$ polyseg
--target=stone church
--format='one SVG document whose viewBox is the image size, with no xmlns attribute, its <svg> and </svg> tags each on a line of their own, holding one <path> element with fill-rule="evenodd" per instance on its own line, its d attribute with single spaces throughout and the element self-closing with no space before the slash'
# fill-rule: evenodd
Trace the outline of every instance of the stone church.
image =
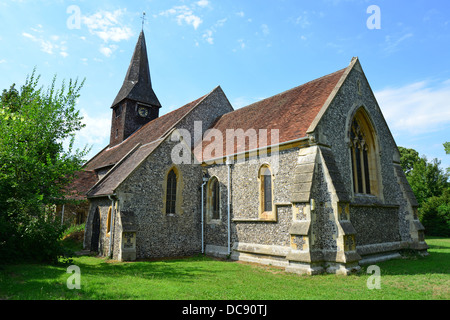
<svg viewBox="0 0 450 320">
<path fill-rule="evenodd" d="M 110 144 L 86 163 L 75 184 L 89 203 L 84 244 L 85 248 L 120 261 L 154 258 L 187 256 L 202 253 L 208 255 L 283 267 L 290 272 L 316 274 L 325 272 L 343 274 L 359 271 L 361 265 L 398 257 L 407 248 L 427 255 L 427 245 L 424 240 L 424 229 L 417 217 L 418 204 L 401 168 L 398 149 L 357 57 L 353 58 L 348 67 L 235 111 L 222 89 L 218 87 L 201 97 L 165 115 L 160 115 L 161 104 L 152 88 L 145 38 L 141 32 L 123 84 L 111 107 L 112 115 Z"/>
</svg>

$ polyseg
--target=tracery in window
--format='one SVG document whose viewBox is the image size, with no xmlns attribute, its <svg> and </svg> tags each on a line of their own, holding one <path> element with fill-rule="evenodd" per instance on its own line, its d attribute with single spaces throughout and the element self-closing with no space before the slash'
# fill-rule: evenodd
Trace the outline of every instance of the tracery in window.
<svg viewBox="0 0 450 320">
<path fill-rule="evenodd" d="M 372 194 L 376 195 L 378 190 L 377 183 L 377 171 L 376 154 L 375 150 L 376 150 L 374 135 L 372 128 L 366 117 L 361 110 L 359 110 L 352 121 L 350 132 L 351 157 L 353 180 L 353 190 L 355 194 Z"/>
</svg>

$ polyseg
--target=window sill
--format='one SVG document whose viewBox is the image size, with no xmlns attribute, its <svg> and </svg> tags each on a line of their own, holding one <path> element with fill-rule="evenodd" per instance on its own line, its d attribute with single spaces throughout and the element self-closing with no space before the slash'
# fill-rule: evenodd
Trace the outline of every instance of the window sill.
<svg viewBox="0 0 450 320">
<path fill-rule="evenodd" d="M 243 218 L 235 218 L 231 220 L 234 222 L 277 222 L 277 219 L 267 219 Z"/>
<path fill-rule="evenodd" d="M 235 218 L 231 220 L 234 222 L 277 222 L 277 217 L 271 212 L 265 212 L 262 214 L 266 217 L 252 218 Z"/>
<path fill-rule="evenodd" d="M 222 224 L 222 220 L 220 219 L 210 219 L 212 220 L 208 220 L 207 223 L 209 225 L 217 225 Z"/>
<path fill-rule="evenodd" d="M 350 204 L 350 206 L 357 207 L 376 207 L 393 208 L 397 208 L 400 206 L 397 204 L 387 204 L 381 201 L 377 196 L 369 194 L 355 194 L 353 201 Z"/>
</svg>

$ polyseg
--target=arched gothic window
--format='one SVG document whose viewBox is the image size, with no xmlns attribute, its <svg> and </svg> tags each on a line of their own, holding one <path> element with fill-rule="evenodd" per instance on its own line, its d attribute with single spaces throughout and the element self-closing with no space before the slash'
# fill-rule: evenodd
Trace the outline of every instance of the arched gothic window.
<svg viewBox="0 0 450 320">
<path fill-rule="evenodd" d="M 373 129 L 363 112 L 360 109 L 356 114 L 351 124 L 350 135 L 351 157 L 353 180 L 353 189 L 355 194 L 377 194 L 378 187 L 377 186 L 376 161 L 375 153 L 376 148 Z"/>
</svg>

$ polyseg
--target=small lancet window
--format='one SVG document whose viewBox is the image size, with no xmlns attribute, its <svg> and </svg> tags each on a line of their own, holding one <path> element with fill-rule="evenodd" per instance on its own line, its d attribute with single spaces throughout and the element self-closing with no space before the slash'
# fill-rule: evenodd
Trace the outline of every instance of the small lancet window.
<svg viewBox="0 0 450 320">
<path fill-rule="evenodd" d="M 175 171 L 172 169 L 169 173 L 167 179 L 167 183 L 166 204 L 166 214 L 172 214 L 176 213 L 176 199 L 177 181 L 177 177 Z"/>
<path fill-rule="evenodd" d="M 354 193 L 371 194 L 371 189 L 370 162 L 370 155 L 372 148 L 370 145 L 370 140 L 365 136 L 367 135 L 357 119 L 355 118 L 352 123 L 350 135 L 351 143 L 351 154 L 353 178 Z"/>
<path fill-rule="evenodd" d="M 107 217 L 107 224 L 106 231 L 107 235 L 109 235 L 111 230 L 111 219 L 112 207 L 109 207 Z"/>
<path fill-rule="evenodd" d="M 211 204 L 210 202 L 211 214 L 211 219 L 215 220 L 219 220 L 220 218 L 220 189 L 219 182 L 217 178 L 213 178 L 210 184 L 210 198 Z"/>
<path fill-rule="evenodd" d="M 263 167 L 261 172 L 262 194 L 262 198 L 263 204 L 262 202 L 263 211 L 266 212 L 271 212 L 272 210 L 272 174 L 269 168 L 267 167 Z"/>
</svg>

